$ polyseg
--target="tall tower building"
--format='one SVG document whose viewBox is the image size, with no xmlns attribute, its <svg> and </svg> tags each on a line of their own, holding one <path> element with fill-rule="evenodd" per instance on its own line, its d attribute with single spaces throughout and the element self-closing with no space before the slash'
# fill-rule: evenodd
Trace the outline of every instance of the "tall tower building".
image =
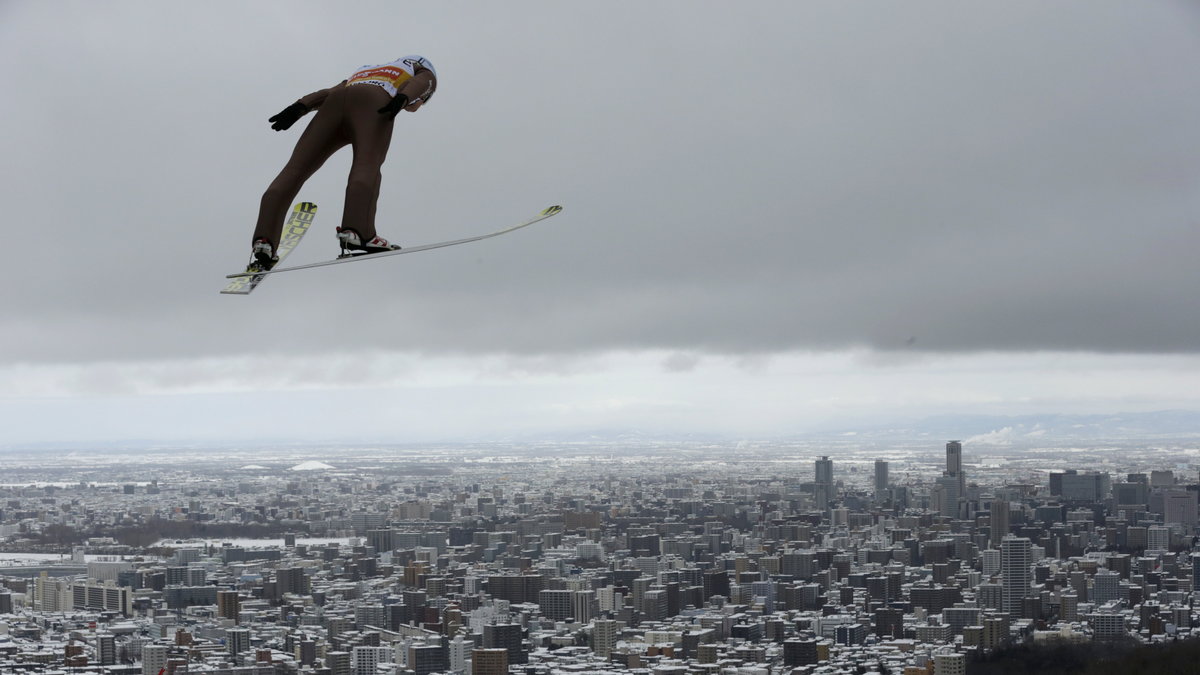
<svg viewBox="0 0 1200 675">
<path fill-rule="evenodd" d="M 1005 499 L 995 499 L 991 502 L 990 511 L 990 533 L 989 542 L 993 548 L 998 548 L 1001 546 L 1004 537 L 1009 534 L 1010 526 L 1010 503 Z"/>
<path fill-rule="evenodd" d="M 816 507 L 821 510 L 827 510 L 833 495 L 833 462 L 827 456 L 823 456 L 815 462 L 815 487 L 814 494 Z"/>
<path fill-rule="evenodd" d="M 827 456 L 823 456 L 815 462 L 815 483 L 833 484 L 833 461 Z"/>
<path fill-rule="evenodd" d="M 950 476 L 955 477 L 958 481 L 958 494 L 964 497 L 966 493 L 965 486 L 965 477 L 962 465 L 962 446 L 960 441 L 949 441 L 946 445 L 946 474 Z"/>
<path fill-rule="evenodd" d="M 875 460 L 874 467 L 874 496 L 876 503 L 883 503 L 886 499 L 889 483 L 888 466 L 888 462 L 883 460 Z"/>
<path fill-rule="evenodd" d="M 1010 536 L 1003 537 L 1001 545 L 1001 570 L 1003 593 L 1002 610 L 1017 617 L 1021 614 L 1021 600 L 1029 593 L 1032 579 L 1032 544 L 1029 538 Z"/>
<path fill-rule="evenodd" d="M 117 650 L 114 634 L 102 633 L 96 637 L 96 654 L 99 665 L 115 665 L 117 662 Z"/>
<path fill-rule="evenodd" d="M 218 616 L 222 618 L 231 619 L 237 623 L 239 618 L 240 608 L 240 599 L 238 591 L 217 591 L 217 598 Z"/>
</svg>

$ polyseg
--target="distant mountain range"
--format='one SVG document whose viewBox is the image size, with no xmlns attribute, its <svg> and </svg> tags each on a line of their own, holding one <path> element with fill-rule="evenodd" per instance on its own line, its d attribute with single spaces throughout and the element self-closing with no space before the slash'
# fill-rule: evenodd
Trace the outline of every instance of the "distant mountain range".
<svg viewBox="0 0 1200 675">
<path fill-rule="evenodd" d="M 758 443 L 818 443 L 832 445 L 852 445 L 867 442 L 936 442 L 939 446 L 947 440 L 958 439 L 969 445 L 1032 446 L 1084 442 L 1169 440 L 1200 443 L 1200 411 L 1175 410 L 1101 415 L 1052 414 L 1012 416 L 944 415 L 888 424 L 866 424 L 855 427 L 830 427 L 820 430 L 783 435 L 730 434 L 621 428 L 593 429 L 451 439 L 426 443 L 400 443 L 404 445 L 488 445 L 537 446 L 546 444 L 609 445 L 631 450 L 665 444 L 725 445 L 746 441 Z M 135 453 L 172 447 L 213 448 L 276 447 L 280 449 L 310 447 L 333 447 L 348 444 L 350 440 L 327 439 L 319 443 L 308 439 L 279 439 L 275 441 L 210 443 L 184 440 L 104 441 L 89 442 L 0 444 L 0 455 L 38 450 L 55 454 L 86 450 L 90 453 Z M 395 442 L 384 439 L 361 439 L 354 442 L 371 446 L 390 445 Z"/>
<path fill-rule="evenodd" d="M 1200 411 L 1156 411 L 1155 412 L 1090 415 L 1057 414 L 1010 416 L 964 415 L 941 415 L 900 423 L 848 427 L 793 434 L 774 439 L 767 437 L 752 439 L 806 442 L 831 441 L 898 441 L 936 439 L 940 442 L 953 439 L 980 444 L 1023 445 L 1078 441 L 1177 439 L 1200 439 Z M 514 443 L 550 442 L 555 443 L 642 445 L 658 443 L 726 443 L 738 441 L 744 437 L 711 433 L 666 433 L 633 429 L 592 429 L 573 432 L 511 437 L 504 440 Z"/>
<path fill-rule="evenodd" d="M 1174 438 L 1200 438 L 1200 411 L 1156 411 L 1152 412 L 1103 415 L 1079 415 L 1059 414 L 1012 416 L 948 415 L 925 418 L 906 425 L 857 430 L 856 435 L 868 437 L 914 438 L 927 437 L 993 442 L 998 444 L 1021 443 L 1041 443 L 1074 439 L 1103 440 Z"/>
</svg>

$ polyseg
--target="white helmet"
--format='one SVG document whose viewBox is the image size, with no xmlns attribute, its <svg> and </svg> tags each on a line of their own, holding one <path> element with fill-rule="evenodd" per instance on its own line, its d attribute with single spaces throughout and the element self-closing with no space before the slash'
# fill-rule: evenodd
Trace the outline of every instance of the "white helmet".
<svg viewBox="0 0 1200 675">
<path fill-rule="evenodd" d="M 433 75 L 433 81 L 431 87 L 426 95 L 420 97 L 423 101 L 427 102 L 436 90 L 438 78 L 436 70 L 430 61 L 424 57 L 419 55 L 408 55 L 401 59 L 403 63 L 411 68 L 414 74 L 420 69 L 428 69 Z"/>
</svg>

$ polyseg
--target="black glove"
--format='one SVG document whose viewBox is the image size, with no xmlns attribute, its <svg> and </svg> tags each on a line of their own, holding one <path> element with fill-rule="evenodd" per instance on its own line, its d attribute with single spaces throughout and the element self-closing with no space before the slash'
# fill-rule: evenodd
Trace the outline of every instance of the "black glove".
<svg viewBox="0 0 1200 675">
<path fill-rule="evenodd" d="M 268 120 L 274 130 L 279 131 L 285 130 L 289 128 L 305 114 L 308 112 L 308 108 L 300 102 L 295 102 Z"/>
<path fill-rule="evenodd" d="M 409 103 L 408 97 L 401 93 L 397 93 L 388 103 L 376 111 L 380 114 L 386 115 L 390 119 L 394 119 L 399 112 Z"/>
</svg>

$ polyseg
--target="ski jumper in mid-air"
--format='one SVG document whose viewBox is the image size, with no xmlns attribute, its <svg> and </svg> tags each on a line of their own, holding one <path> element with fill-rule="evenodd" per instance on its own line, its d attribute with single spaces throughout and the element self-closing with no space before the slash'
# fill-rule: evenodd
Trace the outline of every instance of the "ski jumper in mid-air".
<svg viewBox="0 0 1200 675">
<path fill-rule="evenodd" d="M 304 183 L 334 152 L 347 145 L 353 147 L 353 157 L 346 190 L 342 223 L 337 229 L 337 237 L 343 250 L 372 253 L 400 248 L 377 235 L 375 224 L 375 211 L 381 183 L 381 169 L 390 144 L 395 117 L 401 109 L 414 113 L 427 102 L 437 88 L 437 75 L 431 63 L 422 56 L 410 55 L 389 63 L 363 67 L 335 86 L 308 94 L 268 120 L 276 131 L 285 130 L 314 108 L 318 112 L 299 139 L 288 162 L 263 194 L 252 244 L 252 260 L 269 270 L 277 261 L 276 251 L 281 235 L 286 211 Z"/>
</svg>

